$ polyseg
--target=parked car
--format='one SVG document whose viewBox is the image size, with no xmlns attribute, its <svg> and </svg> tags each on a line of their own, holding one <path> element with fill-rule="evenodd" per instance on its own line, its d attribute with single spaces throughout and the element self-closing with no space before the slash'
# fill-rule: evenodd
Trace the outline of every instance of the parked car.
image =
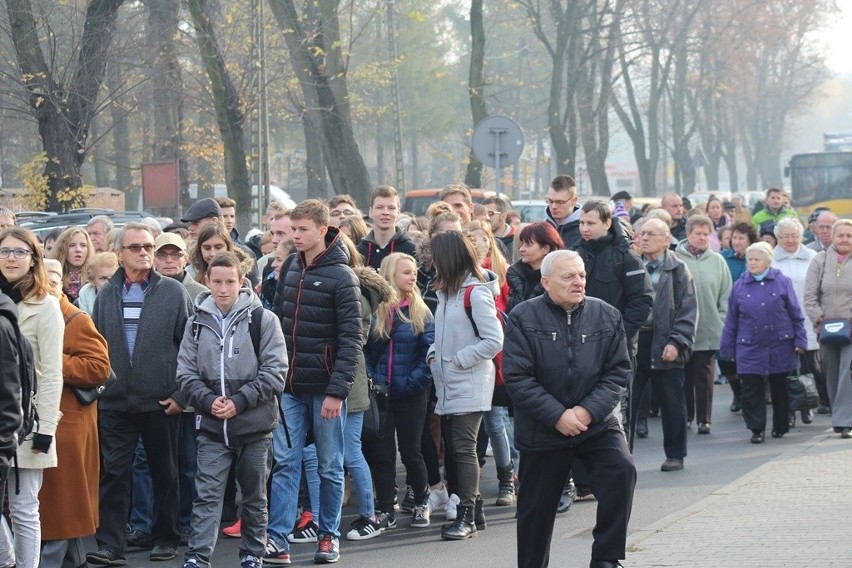
<svg viewBox="0 0 852 568">
<path fill-rule="evenodd" d="M 433 188 L 429 189 L 418 189 L 406 191 L 403 206 L 403 212 L 412 213 L 417 216 L 424 216 L 429 206 L 436 201 L 438 201 L 442 188 Z M 487 197 L 495 195 L 494 191 L 484 191 L 480 189 L 471 189 L 471 196 L 474 202 L 479 203 Z"/>
<path fill-rule="evenodd" d="M 121 227 L 130 222 L 138 222 L 144 218 L 153 216 L 143 211 L 115 211 L 108 209 L 100 209 L 88 208 L 83 210 L 30 219 L 19 223 L 20 226 L 27 228 L 43 240 L 48 233 L 56 229 L 64 229 L 71 226 L 85 226 L 92 217 L 99 215 L 106 215 L 110 217 L 116 227 Z"/>
<path fill-rule="evenodd" d="M 512 202 L 512 208 L 520 214 L 522 223 L 531 223 L 545 220 L 546 217 L 547 205 L 546 201 L 542 199 L 534 200 L 520 200 Z"/>
</svg>

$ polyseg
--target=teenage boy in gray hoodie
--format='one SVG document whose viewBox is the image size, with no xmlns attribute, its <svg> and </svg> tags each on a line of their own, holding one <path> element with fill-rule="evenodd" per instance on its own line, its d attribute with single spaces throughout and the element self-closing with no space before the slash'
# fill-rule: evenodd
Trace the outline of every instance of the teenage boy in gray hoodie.
<svg viewBox="0 0 852 568">
<path fill-rule="evenodd" d="M 205 281 L 211 291 L 201 293 L 196 300 L 194 314 L 188 321 L 179 353 L 177 378 L 181 391 L 196 410 L 195 426 L 198 436 L 198 455 L 196 484 L 197 496 L 193 504 L 191 528 L 184 568 L 208 567 L 217 537 L 225 487 L 229 470 L 234 462 L 237 482 L 242 490 L 242 540 L 240 548 L 241 568 L 260 568 L 266 542 L 267 516 L 267 480 L 270 469 L 272 433 L 278 426 L 278 396 L 283 391 L 288 362 L 283 334 L 275 315 L 263 309 L 256 294 L 243 284 L 245 272 L 235 254 L 227 252 L 218 255 L 210 262 Z M 260 323 L 259 332 L 252 339 L 252 326 L 257 326 L 257 317 Z"/>
</svg>

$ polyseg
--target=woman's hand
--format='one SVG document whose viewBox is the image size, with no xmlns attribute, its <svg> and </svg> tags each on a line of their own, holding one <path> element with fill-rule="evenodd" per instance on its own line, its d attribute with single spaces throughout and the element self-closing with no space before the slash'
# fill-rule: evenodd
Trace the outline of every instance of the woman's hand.
<svg viewBox="0 0 852 568">
<path fill-rule="evenodd" d="M 800 355 L 804 354 L 805 352 L 805 350 L 799 347 L 796 347 L 795 350 L 796 353 Z"/>
</svg>

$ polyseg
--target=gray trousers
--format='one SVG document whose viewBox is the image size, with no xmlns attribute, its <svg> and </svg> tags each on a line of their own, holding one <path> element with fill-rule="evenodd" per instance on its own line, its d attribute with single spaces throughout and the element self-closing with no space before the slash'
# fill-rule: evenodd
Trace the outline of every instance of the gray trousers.
<svg viewBox="0 0 852 568">
<path fill-rule="evenodd" d="M 78 568 L 86 564 L 86 549 L 82 538 L 75 539 L 44 541 L 42 543 L 39 568 Z"/>
<path fill-rule="evenodd" d="M 242 494 L 241 518 L 242 522 L 240 553 L 241 558 L 249 554 L 262 559 L 265 550 L 268 519 L 267 506 L 267 480 L 271 467 L 272 438 L 263 439 L 238 447 L 230 448 L 199 434 L 197 441 L 198 447 L 197 460 L 196 487 L 197 495 L 193 503 L 191 530 L 185 560 L 194 559 L 199 567 L 208 567 L 218 535 L 225 488 L 229 471 L 233 463 L 235 467 L 235 477 Z"/>
<path fill-rule="evenodd" d="M 822 368 L 824 373 L 832 411 L 831 418 L 833 427 L 840 428 L 852 428 L 852 377 L 850 377 L 850 365 L 852 365 L 852 345 L 842 346 L 822 345 L 820 349 L 822 360 Z"/>
</svg>

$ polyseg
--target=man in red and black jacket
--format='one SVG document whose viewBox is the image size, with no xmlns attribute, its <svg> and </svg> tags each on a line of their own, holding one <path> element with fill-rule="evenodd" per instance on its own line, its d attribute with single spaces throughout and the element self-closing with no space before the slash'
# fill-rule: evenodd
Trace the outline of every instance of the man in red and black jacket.
<svg viewBox="0 0 852 568">
<path fill-rule="evenodd" d="M 415 252 L 416 246 L 406 233 L 395 226 L 400 214 L 400 201 L 396 189 L 388 185 L 380 185 L 372 193 L 369 214 L 373 224 L 372 230 L 362 240 L 357 247 L 364 260 L 365 265 L 378 270 L 383 259 L 393 252 L 405 253 L 416 257 Z"/>
</svg>

